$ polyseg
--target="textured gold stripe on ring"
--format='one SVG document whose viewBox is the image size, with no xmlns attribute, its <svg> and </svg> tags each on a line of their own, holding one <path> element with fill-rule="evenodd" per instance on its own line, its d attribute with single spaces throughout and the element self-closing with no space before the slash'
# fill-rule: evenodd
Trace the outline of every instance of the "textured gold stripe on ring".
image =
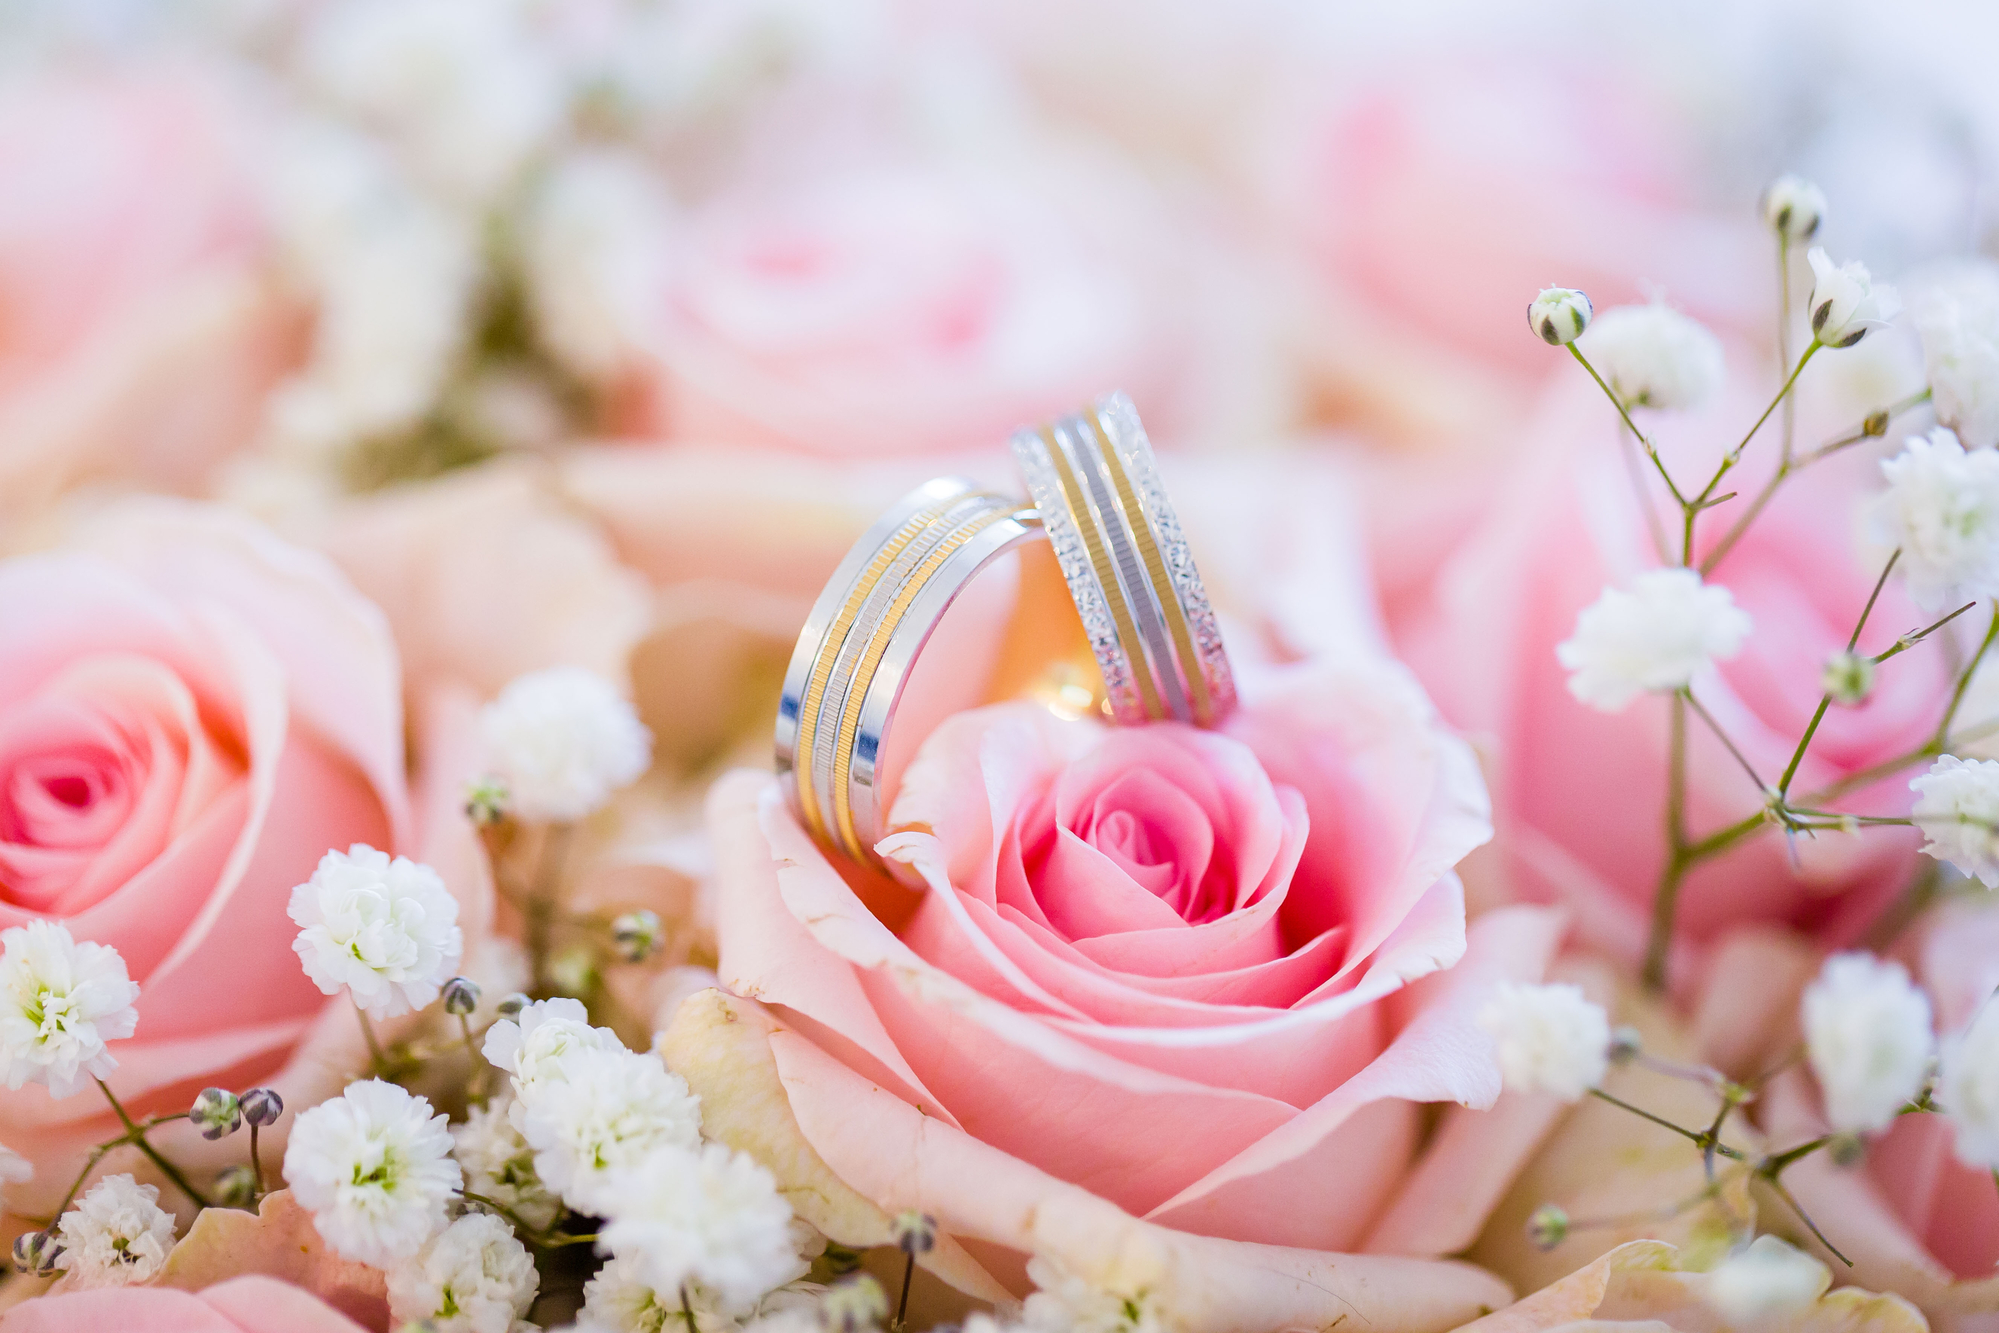
<svg viewBox="0 0 1999 1333">
<path fill-rule="evenodd" d="M 1043 425 L 1040 432 L 1051 458 L 1066 506 L 1080 534 L 1120 640 L 1125 646 L 1147 718 L 1161 720 L 1167 715 L 1161 701 L 1151 671 L 1146 668 L 1142 647 L 1143 643 L 1125 598 L 1121 594 L 1121 585 L 1098 526 L 1092 519 L 1094 512 L 1052 427 Z"/>
<path fill-rule="evenodd" d="M 1204 727 L 1214 720 L 1213 703 L 1177 589 L 1171 580 L 1153 534 L 1151 523 L 1139 500 L 1122 461 L 1103 424 L 1100 412 L 1091 406 L 1080 414 L 1088 421 L 1147 570 L 1158 603 L 1172 637 L 1182 677 L 1192 695 L 1194 722 Z"/>
<path fill-rule="evenodd" d="M 841 714 L 837 738 L 834 778 L 831 791 L 840 840 L 852 856 L 864 859 L 867 854 L 855 831 L 848 784 L 851 775 L 853 748 L 862 710 L 876 671 L 894 633 L 912 603 L 941 565 L 985 528 L 1020 511 L 996 508 L 968 519 L 944 538 L 907 580 L 875 626 L 868 647 L 856 669 Z"/>
<path fill-rule="evenodd" d="M 809 831 L 822 835 L 826 827 L 811 772 L 810 757 L 813 753 L 824 695 L 842 644 L 869 596 L 899 555 L 943 513 L 958 502 L 955 498 L 930 505 L 910 518 L 877 553 L 861 575 L 819 648 L 800 709 L 796 753 L 806 758 L 804 773 L 798 785 L 800 803 Z"/>
</svg>

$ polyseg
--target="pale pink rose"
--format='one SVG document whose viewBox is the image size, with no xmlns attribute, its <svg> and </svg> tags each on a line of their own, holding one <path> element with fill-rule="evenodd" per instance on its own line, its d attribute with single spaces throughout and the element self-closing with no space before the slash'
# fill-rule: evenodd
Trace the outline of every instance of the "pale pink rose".
<svg viewBox="0 0 1999 1333">
<path fill-rule="evenodd" d="M 111 1085 L 135 1113 L 181 1110 L 204 1084 L 241 1088 L 272 1079 L 295 1110 L 335 1089 L 356 1025 L 344 1005 L 332 1005 L 298 969 L 286 900 L 327 849 L 360 842 L 400 852 L 418 849 L 406 785 L 396 652 L 382 619 L 320 556 L 284 544 L 245 518 L 185 502 L 135 501 L 113 506 L 65 547 L 0 562 L 0 856 L 0 926 L 43 917 L 63 921 L 75 937 L 117 948 L 140 989 L 137 1035 L 114 1045 Z M 51 1206 L 69 1182 L 81 1146 L 116 1135 L 116 1122 L 95 1090 L 59 1101 L 32 1085 L 0 1096 L 9 1143 L 38 1164 L 37 1177 L 15 1195 L 28 1213 Z M 181 1124 L 161 1136 L 191 1152 L 203 1143 Z"/>
<path fill-rule="evenodd" d="M 1618 447 L 1614 410 L 1578 371 L 1504 450 L 1504 466 L 1470 476 L 1470 505 L 1446 498 L 1426 517 L 1400 503 L 1372 536 L 1393 639 L 1448 718 L 1488 746 L 1501 856 L 1521 896 L 1573 905 L 1586 939 L 1628 959 L 1643 950 L 1652 895 L 1664 860 L 1669 706 L 1649 694 L 1611 715 L 1574 699 L 1554 648 L 1573 634 L 1580 609 L 1657 562 Z M 1880 483 L 1866 450 L 1855 450 L 1796 475 L 1712 574 L 1754 623 L 1743 650 L 1693 688 L 1765 782 L 1777 783 L 1820 699 L 1823 661 L 1845 645 L 1887 554 L 1861 550 L 1861 508 Z M 1766 831 L 1691 872 L 1678 899 L 1677 938 L 1698 944 L 1747 921 L 1788 924 L 1832 947 L 1855 939 L 1899 888 L 1914 846 L 1903 830 L 1797 839 L 1795 862 L 1781 837 Z M 1884 664 L 1864 705 L 1830 709 L 1792 785 L 1800 799 L 1922 745 L 1936 725 L 1950 681 L 1940 647 L 1930 643 Z M 1688 823 L 1697 837 L 1755 813 L 1760 791 L 1697 718 L 1690 721 Z M 1697 487 L 1765 403 L 1744 391 L 1695 417 L 1652 420 L 1671 468 Z M 1743 494 L 1702 518 L 1697 555 L 1719 541 L 1770 472 L 1779 444 L 1768 427 L 1725 486 Z M 1930 622 L 1891 580 L 1874 609 L 1859 646 L 1869 653 Z M 1899 814 L 1910 802 L 1903 774 L 1849 793 L 1840 808 Z M 1383 480 L 1385 504 L 1399 485 L 1427 496 L 1450 490 L 1453 481 L 1435 470 Z M 1807 411 L 1798 438 L 1808 448 L 1847 424 Z"/>
<path fill-rule="evenodd" d="M 196 1293 L 156 1287 L 130 1287 L 89 1290 L 30 1299 L 0 1315 L 0 1329 L 6 1333 L 78 1333 L 82 1330 L 116 1330 L 120 1333 L 363 1333 L 363 1327 L 304 1290 L 265 1276 L 246 1276 L 223 1282 Z"/>
<path fill-rule="evenodd" d="M 0 176 L 10 182 L 0 214 L 0 481 L 0 511 L 20 512 L 62 487 L 91 476 L 173 490 L 196 489 L 223 455 L 245 442 L 260 420 L 262 399 L 297 351 L 296 323 L 260 270 L 264 247 L 240 100 L 214 69 L 170 64 L 139 68 L 117 66 L 11 80 L 0 93 Z"/>
<path fill-rule="evenodd" d="M 625 426 L 703 443 L 748 444 L 848 458 L 995 450 L 1012 431 L 1118 385 L 1135 395 L 1159 428 L 1194 395 L 1186 364 L 1192 312 L 1160 296 L 1188 289 L 1195 265 L 1162 263 L 1157 215 L 1112 182 L 1116 173 L 1058 166 L 1035 175 L 868 161 L 842 169 L 780 173 L 777 184 L 742 183 L 700 206 L 673 240 L 672 275 L 660 297 L 638 376 L 646 403 Z"/>
<path fill-rule="evenodd" d="M 1526 327 L 1525 305 L 1552 283 L 1585 289 L 1601 310 L 1659 290 L 1711 325 L 1743 327 L 1759 319 L 1771 261 L 1749 206 L 1731 220 L 1709 216 L 1696 204 L 1695 155 L 1673 110 L 1648 96 L 1632 70 L 1581 68 L 1559 56 L 1493 58 L 1460 52 L 1439 59 L 1428 42 L 1356 68 L 1351 50 L 1309 65 L 1289 81 L 1295 92 L 1272 98 L 1267 127 L 1254 139 L 1271 226 L 1323 286 L 1315 299 L 1323 391 L 1336 415 L 1407 435 L 1488 427 L 1495 414 L 1521 409 L 1531 388 L 1559 368 Z"/>
<path fill-rule="evenodd" d="M 978 1142 L 978 1169 L 923 1180 L 924 1205 L 946 1216 L 978 1217 L 983 1197 L 1030 1197 L 1063 1180 L 1176 1232 L 1322 1251 L 1361 1248 L 1400 1192 L 1439 1169 L 1460 1186 L 1450 1209 L 1394 1224 L 1404 1252 L 1439 1255 L 1464 1246 L 1508 1181 L 1506 1158 L 1458 1131 L 1439 1135 L 1440 1158 L 1419 1157 L 1419 1102 L 1491 1103 L 1500 1091 L 1488 1045 L 1471 1020 L 1497 978 L 1540 975 L 1561 931 L 1555 915 L 1521 908 L 1484 917 L 1467 932 L 1455 864 L 1488 836 L 1485 794 L 1469 749 L 1437 727 L 1428 703 L 1400 669 L 1357 653 L 1352 660 L 1238 667 L 1247 704 L 1213 734 L 1170 724 L 1119 731 L 1020 702 L 952 716 L 925 741 L 896 795 L 885 852 L 911 865 L 927 888 L 914 894 L 878 877 L 843 878 L 798 825 L 767 777 L 728 777 L 712 793 L 722 982 L 773 1007 L 796 1034 L 771 1047 L 801 1132 L 835 1173 L 888 1208 L 908 1206 L 897 1166 L 915 1151 L 866 1106 L 884 1092 Z M 929 652 L 969 666 L 940 634 Z"/>
</svg>

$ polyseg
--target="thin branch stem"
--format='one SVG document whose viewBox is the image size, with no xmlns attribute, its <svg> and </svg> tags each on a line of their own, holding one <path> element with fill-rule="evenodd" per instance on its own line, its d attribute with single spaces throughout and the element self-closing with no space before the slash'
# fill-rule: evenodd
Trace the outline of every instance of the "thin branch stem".
<svg viewBox="0 0 1999 1333">
<path fill-rule="evenodd" d="M 1949 731 L 1975 673 L 1983 658 L 1999 634 L 1999 604 L 1995 604 L 1994 612 L 1986 633 L 1977 650 L 1960 672 L 1950 700 L 1931 743 L 1940 753 L 1945 745 Z"/>
<path fill-rule="evenodd" d="M 1621 1099 L 1598 1088 L 1591 1088 L 1590 1095 L 1618 1107 L 1675 1133 L 1704 1148 L 1709 1143 L 1709 1137 L 1701 1131 L 1688 1128 Z M 1741 1151 L 1723 1144 L 1716 1144 L 1715 1149 L 1720 1155 L 1735 1160 L 1746 1160 Z"/>
<path fill-rule="evenodd" d="M 1654 894 L 1652 920 L 1643 973 L 1645 987 L 1658 993 L 1665 989 L 1677 894 L 1689 863 L 1685 818 L 1687 778 L 1686 755 L 1686 718 L 1688 695 L 1679 691 L 1671 697 L 1668 788 L 1665 821 L 1669 855 Z"/>
<path fill-rule="evenodd" d="M 371 1070 L 372 1075 L 378 1078 L 383 1077 L 387 1070 L 387 1060 L 368 1016 L 353 997 L 350 989 L 350 1001 L 353 1005 L 360 1028 L 363 1034 L 370 1054 Z"/>
<path fill-rule="evenodd" d="M 1967 603 L 1926 627 L 1900 638 L 1889 648 L 1874 656 L 1871 661 L 1878 665 L 1919 644 L 1931 634 L 1977 605 L 1976 601 Z"/>
<path fill-rule="evenodd" d="M 1766 1178 L 1768 1184 L 1818 1240 L 1823 1247 L 1850 1268 L 1854 1263 L 1828 1239 L 1780 1180 L 1772 1176 Z"/>
<path fill-rule="evenodd" d="M 906 1261 L 899 1300 L 892 1328 L 899 1331 L 905 1328 L 908 1305 L 916 1262 L 914 1250 L 906 1252 Z"/>
<path fill-rule="evenodd" d="M 189 1184 L 184 1175 L 152 1145 L 145 1138 L 146 1129 L 156 1122 L 150 1122 L 144 1127 L 134 1123 L 120 1102 L 100 1077 L 96 1082 L 127 1131 L 126 1140 L 135 1146 L 189 1199 L 200 1209 L 211 1206 L 206 1198 Z"/>
<path fill-rule="evenodd" d="M 1777 336 L 1780 366 L 1790 364 L 1790 250 L 1788 233 L 1780 228 L 1777 233 L 1779 280 L 1779 301 L 1777 317 Z M 1788 395 L 1784 397 L 1782 421 L 1782 462 L 1787 467 L 1793 455 L 1795 416 L 1795 398 Z"/>
<path fill-rule="evenodd" d="M 1801 737 L 1785 769 L 1777 789 L 1780 800 L 1786 797 L 1798 770 L 1832 701 L 1832 696 L 1829 692 L 1822 695 L 1811 720 Z M 1890 574 L 1898 562 L 1902 550 L 1898 547 L 1889 557 L 1857 620 L 1846 647 L 1848 654 L 1853 651 Z"/>
<path fill-rule="evenodd" d="M 1617 409 L 1625 425 L 1636 439 L 1666 484 L 1675 501 L 1684 508 L 1689 503 L 1668 472 L 1650 439 L 1639 430 L 1622 400 L 1606 383 L 1578 346 L 1573 342 L 1568 345 L 1570 353 L 1586 370 Z"/>
<path fill-rule="evenodd" d="M 1658 559 L 1663 566 L 1671 563 L 1664 524 L 1647 484 L 1637 445 L 1630 430 L 1622 424 L 1619 429 L 1620 453 L 1624 460 L 1626 470 Z"/>
<path fill-rule="evenodd" d="M 249 1154 L 253 1171 L 257 1198 L 260 1200 L 266 1191 L 266 1181 L 261 1162 L 258 1125 L 253 1119 L 249 1124 Z"/>
<path fill-rule="evenodd" d="M 548 957 L 555 910 L 556 893 L 573 826 L 566 823 L 548 825 L 544 831 L 540 859 L 525 909 L 525 942 L 530 958 L 533 984 L 538 993 L 546 987 Z"/>
<path fill-rule="evenodd" d="M 1771 790 L 1712 715 L 1692 694 L 1690 689 L 1682 689 L 1682 693 L 1688 704 L 1735 759 L 1761 794 L 1766 794 Z"/>
</svg>

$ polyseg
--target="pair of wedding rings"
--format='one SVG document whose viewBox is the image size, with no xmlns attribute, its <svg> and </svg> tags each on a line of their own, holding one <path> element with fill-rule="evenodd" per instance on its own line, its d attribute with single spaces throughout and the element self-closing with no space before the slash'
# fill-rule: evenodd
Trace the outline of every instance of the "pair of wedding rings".
<svg viewBox="0 0 1999 1333">
<path fill-rule="evenodd" d="M 872 849 L 884 833 L 883 764 L 897 708 L 919 655 L 951 605 L 982 570 L 1003 554 L 1046 537 L 1102 678 L 1102 708 L 1120 726 L 1168 719 L 1213 727 L 1235 706 L 1235 691 L 1221 636 L 1183 533 L 1158 478 L 1150 445 L 1129 398 L 1111 393 L 1075 414 L 1015 435 L 1010 445 L 1032 503 L 955 477 L 933 480 L 905 497 L 876 522 L 846 556 L 810 612 L 786 673 L 776 729 L 777 766 L 795 813 L 821 846 L 858 863 L 880 865 Z"/>
</svg>

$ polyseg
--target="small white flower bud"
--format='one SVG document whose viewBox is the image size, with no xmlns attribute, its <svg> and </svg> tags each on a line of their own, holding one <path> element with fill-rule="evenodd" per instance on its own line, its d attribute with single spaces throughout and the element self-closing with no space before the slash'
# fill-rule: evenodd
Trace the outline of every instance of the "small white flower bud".
<svg viewBox="0 0 1999 1333">
<path fill-rule="evenodd" d="M 1552 345 L 1561 346 L 1571 343 L 1587 329 L 1593 314 L 1592 303 L 1586 294 L 1579 290 L 1560 287 L 1547 287 L 1528 306 L 1529 327 L 1544 341 Z"/>
<path fill-rule="evenodd" d="M 1814 247 L 1807 254 L 1815 279 L 1808 306 L 1813 334 L 1821 344 L 1833 348 L 1850 347 L 1859 341 L 1869 329 L 1892 319 L 1901 307 L 1893 287 L 1875 283 L 1865 265 L 1856 260 L 1836 266 L 1822 247 Z"/>
<path fill-rule="evenodd" d="M 40 1276 L 44 1276 L 55 1271 L 56 1261 L 64 1251 L 53 1230 L 27 1232 L 16 1238 L 12 1248 L 12 1255 L 15 1266 L 24 1273 Z"/>
<path fill-rule="evenodd" d="M 828 1287 L 822 1298 L 821 1312 L 827 1326 L 834 1333 L 866 1333 L 879 1327 L 888 1314 L 889 1307 L 885 1291 L 872 1275 L 863 1272 L 848 1275 Z"/>
<path fill-rule="evenodd" d="M 1765 221 L 1781 236 L 1791 242 L 1800 242 L 1810 239 L 1821 225 L 1827 206 L 1825 195 L 1817 186 L 1794 175 L 1786 174 L 1770 184 L 1763 197 L 1762 206 Z"/>
<path fill-rule="evenodd" d="M 189 1119 L 198 1128 L 205 1139 L 216 1140 L 235 1132 L 242 1125 L 238 1098 L 232 1092 L 216 1087 L 208 1087 L 198 1094 L 189 1112 Z"/>
<path fill-rule="evenodd" d="M 455 1016 L 470 1015 L 477 1007 L 480 997 L 480 988 L 467 977 L 457 976 L 448 980 L 441 989 L 441 996 L 446 1013 Z"/>
<path fill-rule="evenodd" d="M 467 817 L 476 827 L 485 828 L 499 823 L 509 816 L 509 794 L 505 783 L 496 776 L 488 775 L 474 780 L 467 785 L 464 810 Z"/>
<path fill-rule="evenodd" d="M 1538 1207 L 1528 1220 L 1527 1231 L 1530 1242 L 1540 1249 L 1546 1251 L 1555 1249 L 1567 1238 L 1570 1228 L 1570 1218 L 1564 1209 L 1552 1202 Z"/>
<path fill-rule="evenodd" d="M 239 1163 L 230 1166 L 218 1173 L 215 1182 L 215 1196 L 221 1206 L 248 1209 L 255 1202 L 257 1187 L 255 1171 L 247 1164 Z"/>
<path fill-rule="evenodd" d="M 1856 1167 L 1865 1159 L 1866 1147 L 1864 1139 L 1856 1134 L 1847 1133 L 1835 1135 L 1828 1146 L 1829 1157 L 1836 1165 L 1844 1169 Z"/>
<path fill-rule="evenodd" d="M 661 937 L 661 921 L 656 912 L 641 909 L 619 915 L 612 923 L 612 935 L 621 959 L 633 963 L 643 962 L 657 950 Z"/>
<path fill-rule="evenodd" d="M 1797 1314 L 1810 1307 L 1831 1283 L 1827 1267 L 1776 1237 L 1764 1234 L 1730 1256 L 1708 1274 L 1704 1295 L 1707 1304 L 1730 1326 L 1748 1326 L 1779 1316 Z"/>
<path fill-rule="evenodd" d="M 243 1117 L 250 1124 L 262 1128 L 274 1124 L 283 1113 L 284 1103 L 279 1094 L 268 1088 L 260 1087 L 251 1089 L 241 1096 L 239 1103 Z"/>
<path fill-rule="evenodd" d="M 897 1214 L 891 1222 L 891 1237 L 899 1248 L 911 1256 L 926 1253 L 935 1247 L 937 1236 L 937 1222 L 932 1216 L 915 1209 L 909 1209 Z"/>
<path fill-rule="evenodd" d="M 1630 1025 L 1620 1025 L 1612 1031 L 1607 1057 L 1614 1064 L 1622 1065 L 1628 1063 L 1643 1052 L 1643 1037 L 1639 1029 Z"/>
<path fill-rule="evenodd" d="M 497 1014 L 502 1019 L 514 1019 L 534 1001 L 525 993 L 515 992 L 502 999 L 497 1006 Z"/>
<path fill-rule="evenodd" d="M 1831 655 L 1823 668 L 1821 678 L 1822 690 L 1838 704 L 1848 707 L 1856 706 L 1865 701 L 1872 689 L 1875 677 L 1875 663 L 1868 657 L 1849 650 L 1842 650 Z"/>
</svg>

